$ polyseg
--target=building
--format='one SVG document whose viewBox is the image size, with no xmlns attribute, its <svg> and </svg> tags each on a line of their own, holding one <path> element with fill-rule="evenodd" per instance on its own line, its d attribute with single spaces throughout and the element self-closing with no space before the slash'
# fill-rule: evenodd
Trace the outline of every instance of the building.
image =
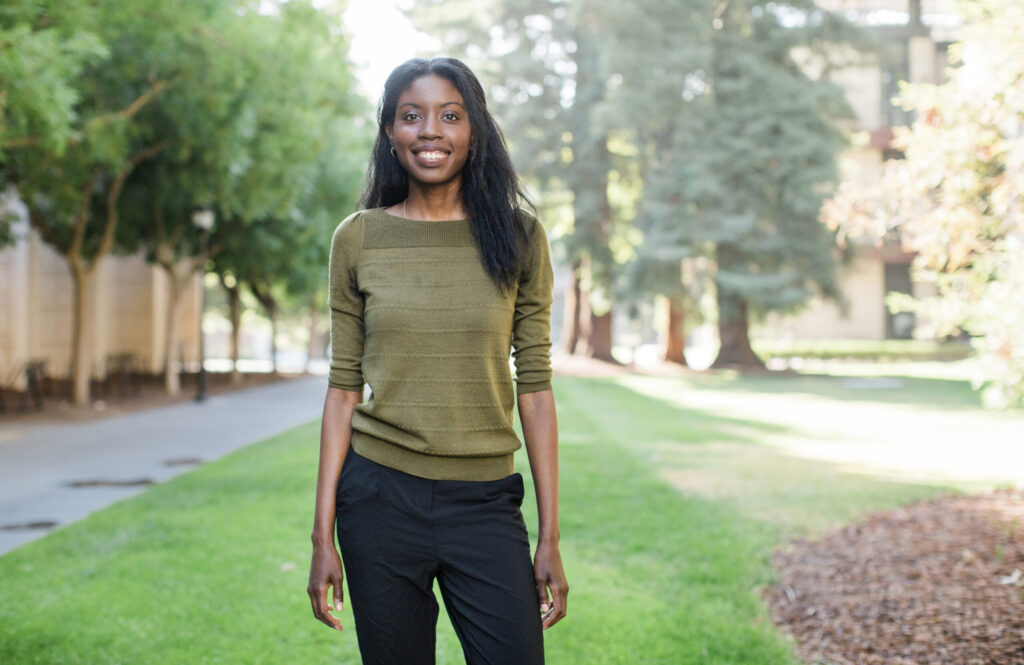
<svg viewBox="0 0 1024 665">
<path fill-rule="evenodd" d="M 877 177 L 882 161 L 900 157 L 892 147 L 893 127 L 909 125 L 913 120 L 909 113 L 890 101 L 899 92 L 898 81 L 917 83 L 941 83 L 947 63 L 946 49 L 955 39 L 960 20 L 947 0 L 817 0 L 817 4 L 871 30 L 882 39 L 883 47 L 873 62 L 839 71 L 833 78 L 844 90 L 856 117 L 854 144 L 841 155 L 840 170 L 842 179 L 870 182 Z M 826 302 L 814 302 L 798 316 L 772 316 L 753 332 L 758 337 L 772 339 L 866 339 L 911 338 L 918 326 L 911 314 L 890 314 L 885 305 L 885 294 L 895 291 L 922 297 L 934 294 L 933 285 L 913 282 L 910 269 L 913 256 L 900 250 L 897 241 L 880 247 L 860 246 L 854 248 L 852 260 L 840 269 L 840 282 L 845 301 L 844 306 Z"/>
</svg>

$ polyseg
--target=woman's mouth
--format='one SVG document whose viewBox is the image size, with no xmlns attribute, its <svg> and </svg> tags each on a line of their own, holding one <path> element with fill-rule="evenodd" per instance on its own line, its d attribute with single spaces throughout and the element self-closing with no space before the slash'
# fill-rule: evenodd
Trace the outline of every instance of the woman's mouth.
<svg viewBox="0 0 1024 665">
<path fill-rule="evenodd" d="M 437 150 L 428 150 L 415 153 L 415 156 L 418 162 L 425 166 L 435 166 L 439 165 L 445 161 L 449 154 L 443 151 Z"/>
</svg>

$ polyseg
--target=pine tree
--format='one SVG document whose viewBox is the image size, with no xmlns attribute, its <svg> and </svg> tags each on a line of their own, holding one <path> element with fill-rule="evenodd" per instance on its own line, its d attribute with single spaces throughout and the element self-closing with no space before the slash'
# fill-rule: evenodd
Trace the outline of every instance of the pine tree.
<svg viewBox="0 0 1024 665">
<path fill-rule="evenodd" d="M 837 177 L 836 155 L 845 143 L 842 123 L 853 116 L 839 87 L 827 80 L 811 78 L 793 57 L 797 46 L 827 62 L 829 44 L 839 41 L 859 42 L 859 34 L 845 22 L 817 8 L 810 0 L 782 4 L 749 0 L 731 0 L 712 16 L 706 65 L 688 76 L 681 95 L 695 102 L 681 107 L 689 116 L 674 127 L 665 165 L 650 176 L 649 214 L 653 216 L 648 238 L 691 255 L 704 253 L 712 260 L 721 347 L 714 366 L 762 366 L 751 347 L 748 332 L 751 319 L 767 312 L 793 312 L 814 296 L 838 298 L 834 236 L 817 218 L 823 199 L 831 192 Z"/>
<path fill-rule="evenodd" d="M 688 297 L 681 264 L 687 257 L 708 257 L 717 294 L 722 347 L 717 364 L 760 365 L 747 337 L 750 319 L 771 311 L 794 311 L 814 295 L 837 297 L 833 236 L 818 220 L 818 209 L 836 179 L 836 153 L 845 145 L 841 123 L 852 116 L 839 88 L 825 79 L 834 42 L 864 43 L 854 28 L 806 0 L 784 3 L 751 0 L 611 3 L 606 0 L 510 0 L 504 3 L 444 3 L 444 16 L 419 9 L 420 27 L 444 36 L 449 48 L 461 47 L 488 80 L 521 170 L 551 192 L 562 187 L 572 193 L 572 231 L 561 238 L 579 279 L 567 300 L 580 293 L 579 313 L 589 354 L 610 359 L 610 305 L 618 296 L 667 295 L 676 336 L 672 357 L 681 361 L 680 322 Z M 608 148 L 614 141 L 633 144 L 642 189 L 635 218 L 620 219 L 609 199 L 609 175 L 617 173 L 617 157 Z M 634 259 L 624 275 L 611 247 L 636 228 L 643 234 Z M 819 78 L 811 78 L 794 58 L 796 48 L 825 64 Z M 577 345 L 571 315 L 566 327 L 569 351 Z M 587 316 L 588 304 L 602 308 Z"/>
</svg>

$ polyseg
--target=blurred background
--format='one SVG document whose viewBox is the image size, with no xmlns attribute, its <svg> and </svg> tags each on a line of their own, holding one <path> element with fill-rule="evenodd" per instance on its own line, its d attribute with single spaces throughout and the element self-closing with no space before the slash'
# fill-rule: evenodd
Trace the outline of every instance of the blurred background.
<svg viewBox="0 0 1024 665">
<path fill-rule="evenodd" d="M 567 619 L 544 636 L 550 662 L 583 664 L 1024 663 L 1024 186 L 1024 6 L 1016 0 L 348 0 L 5 0 L 0 6 L 0 659 L 4 663 L 357 663 L 360 659 L 347 605 L 340 637 L 313 619 L 305 589 L 329 342 L 328 261 L 332 231 L 357 205 L 377 124 L 375 112 L 387 73 L 410 57 L 458 56 L 477 73 L 552 245 L 556 281 L 552 337 L 559 430 L 561 550 L 573 591 Z M 437 635 L 438 663 L 465 662 L 454 631 L 442 613 Z M 534 539 L 537 512 L 529 499 L 522 508 Z M 515 461 L 532 497 L 526 454 Z"/>
<path fill-rule="evenodd" d="M 356 206 L 375 126 L 374 108 L 390 68 L 410 57 L 446 54 L 466 60 L 483 81 L 518 168 L 553 240 L 557 277 L 552 337 L 561 353 L 627 364 L 676 363 L 693 367 L 803 368 L 830 359 L 959 361 L 943 370 L 974 380 L 992 406 L 1020 405 L 1024 372 L 1020 299 L 1020 159 L 1019 9 L 1015 3 L 941 0 L 828 0 L 784 3 L 723 0 L 397 2 L 354 0 L 347 3 L 289 2 L 91 3 L 5 3 L 0 58 L 0 177 L 4 186 L 0 230 L 0 379 L 5 403 L 38 404 L 52 398 L 83 406 L 115 384 L 159 386 L 170 396 L 198 378 L 201 356 L 213 382 L 240 385 L 243 372 L 323 372 L 329 336 L 325 296 L 328 241 L 335 224 Z"/>
</svg>

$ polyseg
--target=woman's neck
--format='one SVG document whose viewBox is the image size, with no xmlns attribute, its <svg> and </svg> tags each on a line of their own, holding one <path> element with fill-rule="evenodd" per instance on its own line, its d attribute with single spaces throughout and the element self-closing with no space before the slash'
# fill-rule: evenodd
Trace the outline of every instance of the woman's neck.
<svg viewBox="0 0 1024 665">
<path fill-rule="evenodd" d="M 437 187 L 423 187 L 410 182 L 408 197 L 403 206 L 403 212 L 405 216 L 414 219 L 434 221 L 464 219 L 466 214 L 461 201 L 459 182 L 453 182 Z"/>
</svg>

